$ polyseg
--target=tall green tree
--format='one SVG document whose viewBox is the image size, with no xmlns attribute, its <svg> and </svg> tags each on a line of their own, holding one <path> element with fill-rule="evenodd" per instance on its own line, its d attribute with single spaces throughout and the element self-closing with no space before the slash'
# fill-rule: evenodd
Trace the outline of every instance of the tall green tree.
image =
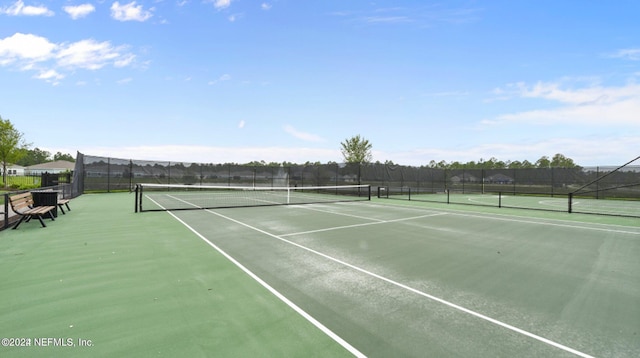
<svg viewBox="0 0 640 358">
<path fill-rule="evenodd" d="M 574 168 L 577 166 L 574 161 L 570 158 L 567 157 L 562 154 L 558 153 L 559 154 L 555 154 L 551 160 L 551 166 L 553 167 L 570 168 Z"/>
<path fill-rule="evenodd" d="M 372 158 L 372 144 L 368 140 L 358 135 L 347 139 L 341 143 L 341 150 L 345 163 L 357 163 L 362 164 L 371 162 Z"/>
<path fill-rule="evenodd" d="M 49 152 L 36 147 L 35 149 L 31 149 L 25 150 L 21 158 L 14 163 L 23 166 L 29 166 L 37 164 L 45 163 L 49 161 L 51 156 Z"/>
<path fill-rule="evenodd" d="M 7 168 L 8 164 L 17 162 L 27 149 L 27 145 L 23 139 L 23 134 L 15 128 L 9 119 L 3 119 L 0 116 L 0 160 L 2 167 L 2 174 L 3 184 L 6 188 L 7 178 Z"/>
<path fill-rule="evenodd" d="M 65 160 L 63 161 L 75 162 L 75 159 L 71 154 L 58 152 L 55 154 L 54 154 L 53 159 L 54 161 Z"/>
<path fill-rule="evenodd" d="M 551 167 L 551 163 L 550 159 L 546 156 L 543 156 L 535 162 L 535 166 L 538 168 L 549 168 Z"/>
</svg>

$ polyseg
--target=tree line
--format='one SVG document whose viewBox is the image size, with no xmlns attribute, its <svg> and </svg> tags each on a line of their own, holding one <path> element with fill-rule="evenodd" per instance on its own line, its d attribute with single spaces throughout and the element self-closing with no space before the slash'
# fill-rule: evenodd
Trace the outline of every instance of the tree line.
<svg viewBox="0 0 640 358">
<path fill-rule="evenodd" d="M 2 173 L 5 174 L 7 165 L 12 164 L 23 166 L 29 166 L 58 160 L 75 161 L 74 157 L 69 154 L 58 152 L 52 156 L 49 152 L 38 148 L 30 149 L 30 145 L 24 141 L 23 134 L 14 127 L 10 120 L 0 117 L 0 160 L 2 167 Z M 457 161 L 451 162 L 431 160 L 426 167 L 445 169 L 515 169 L 559 167 L 568 168 L 578 167 L 572 159 L 559 153 L 550 158 L 545 155 L 533 163 L 527 160 L 521 161 L 501 161 L 494 157 L 487 160 L 472 161 L 464 163 Z M 353 163 L 366 164 L 372 161 L 372 142 L 357 134 L 341 142 L 341 152 L 345 163 Z M 279 163 L 260 161 L 254 161 L 246 164 L 256 166 L 283 166 L 294 165 L 294 163 L 286 162 Z M 308 162 L 304 165 L 318 165 L 320 162 Z M 391 161 L 387 161 L 383 164 L 396 165 Z M 378 160 L 377 164 L 381 164 Z"/>
<path fill-rule="evenodd" d="M 52 155 L 49 151 L 42 150 L 37 147 L 33 149 L 26 149 L 23 154 L 23 156 L 14 163 L 21 166 L 28 166 L 54 161 L 62 160 L 66 161 L 75 162 L 75 158 L 69 154 L 58 152 Z"/>
<path fill-rule="evenodd" d="M 545 155 L 533 163 L 527 160 L 521 161 L 501 161 L 494 157 L 487 160 L 471 161 L 464 163 L 457 161 L 448 163 L 444 160 L 437 162 L 432 159 L 426 167 L 442 169 L 518 169 L 559 167 L 566 168 L 575 168 L 579 166 L 571 159 L 559 153 L 550 158 Z M 356 163 L 363 164 L 371 162 L 372 156 L 372 144 L 366 139 L 358 135 L 356 135 L 341 142 L 341 150 L 345 163 Z M 392 161 L 387 160 L 384 164 L 395 165 Z M 383 164 L 378 161 L 374 164 Z"/>
<path fill-rule="evenodd" d="M 552 156 L 554 157 L 543 156 L 533 163 L 527 160 L 521 161 L 516 160 L 514 161 L 501 161 L 494 157 L 487 160 L 471 161 L 464 163 L 456 161 L 448 163 L 444 161 L 437 162 L 433 160 L 429 163 L 428 167 L 446 169 L 519 169 L 542 168 L 575 168 L 579 167 L 574 161 L 573 159 L 567 157 L 559 153 Z"/>
</svg>

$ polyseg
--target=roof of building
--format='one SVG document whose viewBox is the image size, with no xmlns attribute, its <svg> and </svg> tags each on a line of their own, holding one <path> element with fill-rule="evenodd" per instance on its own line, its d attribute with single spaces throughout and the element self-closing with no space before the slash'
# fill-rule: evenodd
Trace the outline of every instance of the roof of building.
<svg viewBox="0 0 640 358">
<path fill-rule="evenodd" d="M 61 170 L 72 170 L 75 168 L 75 164 L 76 163 L 62 160 L 57 161 L 48 162 L 25 167 L 25 169 L 36 170 L 52 170 L 56 169 Z"/>
</svg>

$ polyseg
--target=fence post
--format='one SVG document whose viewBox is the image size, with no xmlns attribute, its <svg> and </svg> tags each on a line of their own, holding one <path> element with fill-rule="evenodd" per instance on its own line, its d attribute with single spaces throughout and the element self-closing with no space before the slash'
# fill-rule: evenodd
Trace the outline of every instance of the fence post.
<svg viewBox="0 0 640 358">
<path fill-rule="evenodd" d="M 134 178 L 133 169 L 133 163 L 131 159 L 130 158 L 129 165 L 129 185 L 130 191 L 132 187 L 133 189 L 133 176 Z"/>
<path fill-rule="evenodd" d="M 600 199 L 599 181 L 596 181 L 596 199 Z M 599 178 L 600 176 L 599 171 L 599 167 L 600 166 L 596 167 L 596 178 Z"/>
<path fill-rule="evenodd" d="M 4 221 L 3 228 L 5 229 L 9 227 L 9 195 L 10 194 L 7 193 L 3 194 L 4 198 L 4 211 L 3 215 L 4 217 Z"/>
<path fill-rule="evenodd" d="M 109 194 L 110 190 L 110 179 L 111 175 L 110 168 L 110 158 L 107 158 L 107 191 Z"/>
<path fill-rule="evenodd" d="M 462 185 L 462 194 L 465 194 L 465 178 L 466 176 L 465 169 L 462 169 L 462 181 L 461 179 Z"/>
<path fill-rule="evenodd" d="M 555 184 L 554 171 L 554 167 L 551 167 L 551 196 L 554 197 L 555 189 Z"/>
</svg>

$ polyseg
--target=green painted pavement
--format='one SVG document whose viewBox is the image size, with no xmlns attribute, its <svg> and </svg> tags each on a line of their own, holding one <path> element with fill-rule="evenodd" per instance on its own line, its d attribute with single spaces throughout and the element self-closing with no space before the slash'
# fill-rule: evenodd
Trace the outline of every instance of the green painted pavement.
<svg viewBox="0 0 640 358">
<path fill-rule="evenodd" d="M 306 356 L 350 356 L 347 351 L 294 311 L 167 214 L 142 215 L 133 213 L 133 196 L 126 194 L 86 194 L 71 201 L 71 212 L 42 228 L 37 221 L 23 224 L 18 230 L 0 231 L 0 338 L 24 338 L 18 344 L 31 343 L 30 347 L 0 347 L 0 357 L 115 357 Z"/>
</svg>

